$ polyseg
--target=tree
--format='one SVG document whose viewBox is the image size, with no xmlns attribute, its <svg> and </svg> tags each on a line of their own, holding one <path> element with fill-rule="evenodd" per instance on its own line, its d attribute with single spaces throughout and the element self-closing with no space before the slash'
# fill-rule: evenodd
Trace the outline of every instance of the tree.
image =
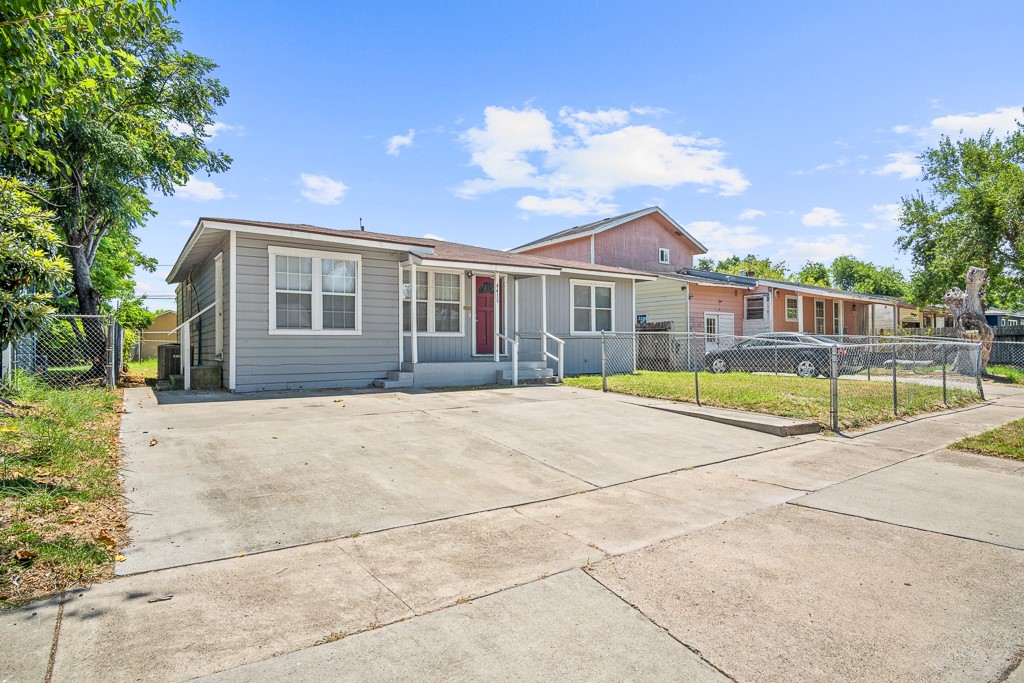
<svg viewBox="0 0 1024 683">
<path fill-rule="evenodd" d="M 928 183 L 927 194 L 920 191 L 902 199 L 900 226 L 903 233 L 897 240 L 898 247 L 911 254 L 914 266 L 910 296 L 919 304 L 939 301 L 945 291 L 962 283 L 971 265 L 987 269 L 990 283 L 987 294 L 987 303 L 1008 308 L 1024 308 L 1024 124 L 1018 122 L 1017 129 L 998 139 L 991 130 L 976 139 L 966 138 L 955 141 L 944 135 L 936 148 L 928 148 L 921 156 L 923 180 Z"/>
<path fill-rule="evenodd" d="M 830 267 L 831 279 L 835 288 L 853 292 L 899 297 L 907 296 L 908 288 L 906 280 L 900 271 L 890 266 L 880 267 L 870 262 L 860 260 L 851 255 L 843 255 L 834 259 Z"/>
<path fill-rule="evenodd" d="M 769 258 L 760 258 L 753 254 L 749 254 L 742 259 L 734 255 L 719 261 L 715 264 L 712 259 L 706 258 L 700 259 L 697 264 L 698 269 L 733 275 L 746 275 L 759 278 L 781 280 L 786 279 L 786 268 L 783 262 L 773 263 Z"/>
<path fill-rule="evenodd" d="M 814 285 L 825 287 L 831 287 L 831 282 L 830 271 L 823 263 L 808 261 L 800 270 L 793 274 L 791 279 L 795 282 L 803 284 Z"/>
</svg>

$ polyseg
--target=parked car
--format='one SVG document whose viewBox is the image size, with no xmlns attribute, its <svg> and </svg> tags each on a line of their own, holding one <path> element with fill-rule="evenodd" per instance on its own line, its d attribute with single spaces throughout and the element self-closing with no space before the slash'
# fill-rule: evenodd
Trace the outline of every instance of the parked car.
<svg viewBox="0 0 1024 683">
<path fill-rule="evenodd" d="M 705 368 L 716 374 L 734 371 L 791 373 L 808 378 L 829 374 L 831 346 L 837 347 L 840 374 L 854 374 L 862 369 L 856 361 L 859 354 L 854 353 L 854 347 L 840 343 L 827 337 L 800 333 L 771 333 L 748 338 L 729 348 L 708 352 L 705 356 Z"/>
</svg>

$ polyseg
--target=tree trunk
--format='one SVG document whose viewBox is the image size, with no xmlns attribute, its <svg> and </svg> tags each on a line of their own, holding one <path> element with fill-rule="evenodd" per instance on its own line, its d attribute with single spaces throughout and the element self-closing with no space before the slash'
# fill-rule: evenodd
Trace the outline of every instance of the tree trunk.
<svg viewBox="0 0 1024 683">
<path fill-rule="evenodd" d="M 78 313 L 84 316 L 96 316 L 100 314 L 100 294 L 93 286 L 91 278 L 91 264 L 83 246 L 69 245 L 70 259 L 72 267 L 75 292 L 78 303 Z M 104 378 L 106 374 L 106 353 L 107 349 L 106 328 L 103 318 L 93 317 L 86 317 L 81 319 L 84 336 L 82 351 L 83 355 L 91 364 L 90 369 L 83 374 L 83 379 Z"/>
<path fill-rule="evenodd" d="M 983 288 L 988 282 L 986 269 L 971 266 L 965 275 L 966 292 L 954 287 L 947 292 L 943 299 L 954 321 L 954 326 L 960 338 L 971 341 L 981 341 L 980 359 L 963 351 L 957 353 L 952 366 L 953 372 L 973 375 L 987 373 L 987 366 L 994 337 L 994 333 L 984 317 L 984 309 L 981 302 L 984 295 Z"/>
</svg>

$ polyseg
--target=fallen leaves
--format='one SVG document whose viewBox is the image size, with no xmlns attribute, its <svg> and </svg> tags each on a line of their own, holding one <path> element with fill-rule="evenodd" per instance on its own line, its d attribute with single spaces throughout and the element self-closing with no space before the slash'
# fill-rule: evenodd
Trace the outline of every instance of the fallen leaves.
<svg viewBox="0 0 1024 683">
<path fill-rule="evenodd" d="M 125 556 L 121 554 L 117 554 L 114 558 L 116 562 L 123 562 L 127 559 L 126 556 Z"/>
<path fill-rule="evenodd" d="M 156 438 L 152 438 L 149 443 L 149 444 L 150 447 L 154 446 L 158 444 L 158 440 Z"/>
<path fill-rule="evenodd" d="M 27 562 L 38 557 L 39 554 L 27 548 L 22 548 L 15 551 L 13 555 L 14 559 L 19 562 Z"/>
</svg>

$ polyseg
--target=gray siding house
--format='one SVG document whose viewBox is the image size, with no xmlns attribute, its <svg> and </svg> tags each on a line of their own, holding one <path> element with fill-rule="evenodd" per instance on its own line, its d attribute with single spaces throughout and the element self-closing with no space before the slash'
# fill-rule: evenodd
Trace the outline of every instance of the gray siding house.
<svg viewBox="0 0 1024 683">
<path fill-rule="evenodd" d="M 178 321 L 188 367 L 220 367 L 223 387 L 237 392 L 283 389 L 468 385 L 600 371 L 600 332 L 633 330 L 635 283 L 654 277 L 623 268 L 486 249 L 431 239 L 311 226 L 231 219 L 201 218 L 166 280 L 178 286 Z"/>
</svg>

